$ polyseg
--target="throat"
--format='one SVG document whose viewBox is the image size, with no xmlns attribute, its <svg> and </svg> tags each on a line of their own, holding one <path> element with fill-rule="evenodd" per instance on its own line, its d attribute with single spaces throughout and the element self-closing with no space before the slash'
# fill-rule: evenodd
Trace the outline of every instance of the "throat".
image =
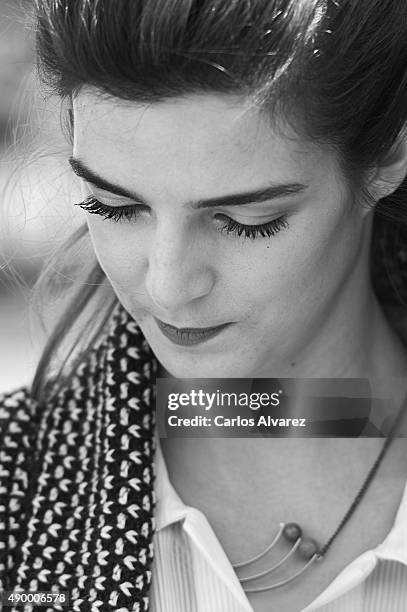
<svg viewBox="0 0 407 612">
<path fill-rule="evenodd" d="M 178 439 L 161 439 L 161 445 L 170 480 L 185 504 L 197 508 L 203 512 L 222 541 L 225 549 L 231 559 L 244 558 L 261 549 L 265 537 L 271 538 L 281 522 L 295 522 L 306 528 L 309 535 L 323 544 L 330 536 L 350 506 L 382 447 L 384 441 L 378 438 L 350 439 L 237 439 Z M 398 478 L 401 483 L 405 477 L 402 467 L 407 459 L 407 453 L 400 447 L 401 437 L 393 445 L 361 503 L 362 509 L 375 498 L 378 504 L 384 489 Z M 236 537 L 236 533 L 248 533 L 246 544 Z M 344 461 L 349 469 L 344 470 Z"/>
</svg>

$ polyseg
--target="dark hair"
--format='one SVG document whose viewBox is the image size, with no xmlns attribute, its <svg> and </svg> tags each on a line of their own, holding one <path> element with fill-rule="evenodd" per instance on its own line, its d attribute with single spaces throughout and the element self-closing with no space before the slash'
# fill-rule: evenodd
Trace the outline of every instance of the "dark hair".
<svg viewBox="0 0 407 612">
<path fill-rule="evenodd" d="M 356 188 L 361 187 L 365 173 L 389 151 L 403 131 L 407 117 L 407 29 L 405 0 L 50 0 L 36 0 L 38 66 L 42 80 L 65 100 L 75 96 L 85 84 L 92 86 L 104 94 L 132 101 L 153 102 L 194 93 L 212 92 L 244 95 L 273 118 L 279 116 L 296 123 L 308 137 L 332 145 L 338 152 Z M 397 192 L 376 204 L 372 245 L 373 284 L 381 301 L 404 304 L 406 282 L 403 264 L 407 211 L 404 195 L 407 184 L 405 180 Z M 104 276 L 96 261 L 87 279 L 87 291 L 78 293 L 48 344 L 34 379 L 33 392 L 39 396 L 52 354 L 83 307 L 93 299 Z M 83 227 L 80 239 L 88 238 Z"/>
</svg>

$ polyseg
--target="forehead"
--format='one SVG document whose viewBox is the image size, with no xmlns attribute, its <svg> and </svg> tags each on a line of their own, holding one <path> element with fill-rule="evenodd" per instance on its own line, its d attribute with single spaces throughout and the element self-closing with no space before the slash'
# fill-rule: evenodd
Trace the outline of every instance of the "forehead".
<svg viewBox="0 0 407 612">
<path fill-rule="evenodd" d="M 90 89 L 83 89 L 74 100 L 74 155 L 104 177 L 127 186 L 132 184 L 149 189 L 183 189 L 188 183 L 191 197 L 211 194 L 218 195 L 223 189 L 227 192 L 234 188 L 256 188 L 266 180 L 311 180 L 317 169 L 326 171 L 332 161 L 322 149 L 303 140 L 289 128 L 275 129 L 267 118 L 241 98 L 216 95 L 197 95 L 147 104 L 143 104 L 105 97 Z"/>
</svg>

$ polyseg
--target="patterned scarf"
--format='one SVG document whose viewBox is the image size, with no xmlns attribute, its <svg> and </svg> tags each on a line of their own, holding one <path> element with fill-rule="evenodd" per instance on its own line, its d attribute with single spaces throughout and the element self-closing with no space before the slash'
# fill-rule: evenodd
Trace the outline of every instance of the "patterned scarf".
<svg viewBox="0 0 407 612">
<path fill-rule="evenodd" d="M 69 605 L 64 607 L 54 601 L 41 609 L 45 611 L 63 610 L 77 612 L 140 612 L 149 610 L 149 593 L 153 555 L 154 513 L 154 472 L 155 380 L 158 364 L 138 326 L 119 303 L 109 319 L 106 336 L 98 347 L 89 352 L 63 387 L 43 406 L 34 402 L 25 388 L 0 397 L 0 589 L 68 593 Z M 14 612 L 22 609 L 21 604 L 6 609 Z M 35 609 L 26 603 L 24 611 Z"/>
</svg>

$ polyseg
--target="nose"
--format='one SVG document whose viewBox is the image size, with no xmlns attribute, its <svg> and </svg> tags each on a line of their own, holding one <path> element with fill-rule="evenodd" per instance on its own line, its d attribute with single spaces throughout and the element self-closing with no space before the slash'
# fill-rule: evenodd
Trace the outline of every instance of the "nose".
<svg viewBox="0 0 407 612">
<path fill-rule="evenodd" d="M 147 291 L 155 305 L 162 311 L 174 312 L 194 300 L 204 297 L 210 293 L 215 282 L 215 272 L 209 263 L 202 247 L 202 242 L 189 236 L 178 228 L 171 230 L 168 225 L 157 230 L 150 246 L 145 283 Z"/>
</svg>

